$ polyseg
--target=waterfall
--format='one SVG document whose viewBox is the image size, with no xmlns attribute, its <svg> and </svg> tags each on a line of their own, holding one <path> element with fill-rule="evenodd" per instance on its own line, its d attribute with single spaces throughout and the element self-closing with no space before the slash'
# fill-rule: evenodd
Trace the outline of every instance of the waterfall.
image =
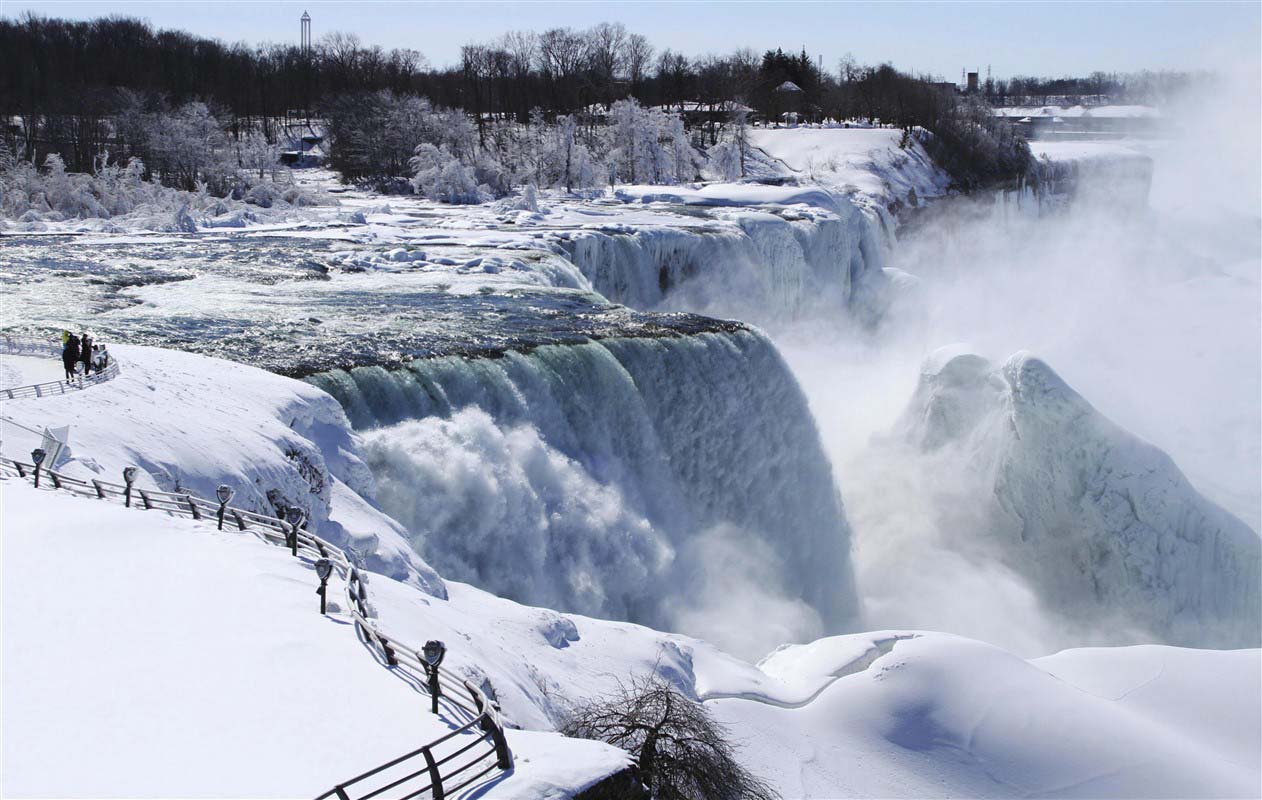
<svg viewBox="0 0 1262 800">
<path fill-rule="evenodd" d="M 415 548 L 447 578 L 471 582 L 521 602 L 686 631 L 755 655 L 771 645 L 843 629 L 853 623 L 857 607 L 849 558 L 850 536 L 839 494 L 804 396 L 774 347 L 760 333 L 741 329 L 684 336 L 609 339 L 576 345 L 549 345 L 489 358 L 448 357 L 416 361 L 404 369 L 361 368 L 323 373 L 309 380 L 337 397 L 362 435 L 382 507 L 408 528 Z"/>
<path fill-rule="evenodd" d="M 558 242 L 566 254 L 599 292 L 614 302 L 640 309 L 681 309 L 718 316 L 765 322 L 842 312 L 861 300 L 860 283 L 882 281 L 883 252 L 880 226 L 850 202 L 839 202 L 836 212 L 804 207 L 777 211 L 726 212 L 727 224 L 696 228 L 647 228 L 628 232 L 580 231 Z"/>
</svg>

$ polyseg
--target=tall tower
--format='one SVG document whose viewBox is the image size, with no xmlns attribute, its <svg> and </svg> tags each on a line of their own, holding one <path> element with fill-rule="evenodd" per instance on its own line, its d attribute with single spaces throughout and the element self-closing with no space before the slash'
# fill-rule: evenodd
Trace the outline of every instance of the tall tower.
<svg viewBox="0 0 1262 800">
<path fill-rule="evenodd" d="M 301 18 L 301 48 L 304 55 L 309 55 L 311 50 L 311 17 L 305 10 Z"/>
</svg>

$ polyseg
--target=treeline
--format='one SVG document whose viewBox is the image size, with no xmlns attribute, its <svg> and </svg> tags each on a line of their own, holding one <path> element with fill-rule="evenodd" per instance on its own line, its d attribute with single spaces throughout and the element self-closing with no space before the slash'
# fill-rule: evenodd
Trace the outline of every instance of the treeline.
<svg viewBox="0 0 1262 800">
<path fill-rule="evenodd" d="M 880 124 L 932 131 L 925 139 L 965 186 L 1018 170 L 1024 147 L 1007 127 L 949 84 L 901 73 L 889 65 L 863 66 L 847 56 L 832 73 L 804 52 L 738 50 L 693 58 L 652 44 L 619 24 L 601 24 L 585 30 L 558 28 L 539 33 L 520 31 L 463 47 L 459 65 L 430 69 L 418 51 L 367 46 L 350 34 L 331 33 L 306 52 L 298 46 L 229 44 L 176 31 L 157 30 L 137 19 L 114 17 L 82 22 L 28 16 L 0 22 L 0 48 L 11 68 L 0 71 L 0 115 L 11 121 L 2 132 L 11 151 L 36 165 L 56 153 L 70 171 L 90 171 L 105 152 L 115 164 L 136 156 L 168 182 L 184 186 L 218 182 L 226 158 L 236 158 L 238 168 L 252 168 L 265 142 L 275 147 L 292 115 L 329 121 L 331 156 L 348 177 L 376 180 L 409 172 L 416 145 L 429 142 L 485 177 L 489 155 L 512 175 L 541 171 L 520 169 L 521 142 L 560 138 L 581 145 L 593 156 L 593 170 L 609 172 L 608 154 L 617 149 L 599 129 L 609 126 L 615 104 L 624 99 L 677 118 L 655 117 L 634 127 L 658 131 L 675 165 L 688 162 L 677 151 L 683 135 L 693 148 L 719 149 L 724 174 L 745 162 L 744 126 L 755 119 L 765 122 L 865 119 Z M 201 164 L 195 134 L 217 124 L 230 141 L 212 135 L 213 167 Z M 427 127 L 444 114 L 442 130 L 463 131 L 455 116 L 472 125 L 473 142 L 433 136 Z M 163 126 L 165 117 L 180 118 L 180 124 Z M 546 123 L 548 130 L 523 131 Z M 570 164 L 565 184 L 575 179 Z M 556 128 L 565 119 L 569 134 Z M 670 175 L 676 168 L 652 169 Z"/>
</svg>

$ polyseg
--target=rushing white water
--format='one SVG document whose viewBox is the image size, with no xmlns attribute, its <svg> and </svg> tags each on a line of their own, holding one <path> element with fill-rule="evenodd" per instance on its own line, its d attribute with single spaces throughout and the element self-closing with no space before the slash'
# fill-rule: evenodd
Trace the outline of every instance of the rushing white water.
<svg viewBox="0 0 1262 800">
<path fill-rule="evenodd" d="M 365 368 L 319 375 L 311 380 L 338 397 L 363 435 L 383 508 L 409 528 L 416 548 L 447 577 L 472 582 L 522 602 L 654 625 L 701 635 L 744 654 L 758 654 L 783 641 L 804 639 L 853 625 L 856 607 L 849 557 L 849 531 L 831 469 L 801 391 L 772 345 L 758 333 L 743 330 L 687 336 L 615 339 L 574 346 L 546 346 L 497 358 L 421 360 L 400 371 Z"/>
</svg>

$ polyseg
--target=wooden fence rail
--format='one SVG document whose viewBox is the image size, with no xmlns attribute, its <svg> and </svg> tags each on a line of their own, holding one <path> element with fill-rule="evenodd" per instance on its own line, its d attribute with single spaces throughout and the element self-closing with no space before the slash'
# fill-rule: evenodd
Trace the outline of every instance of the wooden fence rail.
<svg viewBox="0 0 1262 800">
<path fill-rule="evenodd" d="M 214 502 L 186 493 L 158 491 L 95 479 L 84 480 L 0 455 L 0 475 L 6 474 L 85 497 L 123 501 L 127 506 L 159 511 L 252 533 L 270 543 L 289 548 L 293 554 L 311 560 L 328 559 L 332 569 L 344 582 L 348 612 L 360 637 L 378 652 L 389 667 L 408 671 L 412 683 L 439 691 L 434 695 L 435 708 L 439 697 L 468 717 L 466 722 L 443 737 L 335 786 L 316 800 L 372 800 L 393 791 L 392 800 L 412 800 L 428 794 L 437 800 L 477 782 L 496 770 L 509 771 L 514 764 L 499 711 L 480 688 L 467 681 L 458 681 L 449 670 L 429 666 L 420 650 L 380 630 L 368 602 L 366 573 L 341 548 L 286 520 Z"/>
</svg>

